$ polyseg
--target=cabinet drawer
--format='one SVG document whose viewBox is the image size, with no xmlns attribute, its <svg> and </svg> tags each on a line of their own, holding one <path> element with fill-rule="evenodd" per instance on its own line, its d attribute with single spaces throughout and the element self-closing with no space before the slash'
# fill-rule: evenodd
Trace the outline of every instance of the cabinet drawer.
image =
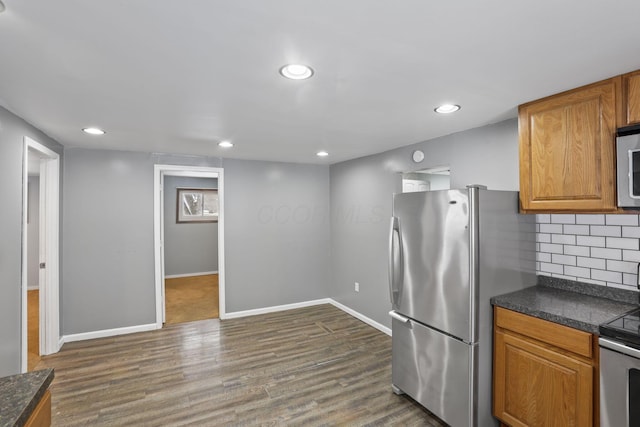
<svg viewBox="0 0 640 427">
<path fill-rule="evenodd" d="M 587 332 L 581 331 L 548 321 L 536 318 L 499 307 L 496 307 L 495 314 L 496 318 L 495 321 L 497 326 L 526 336 L 588 358 L 593 360 L 593 335 Z"/>
</svg>

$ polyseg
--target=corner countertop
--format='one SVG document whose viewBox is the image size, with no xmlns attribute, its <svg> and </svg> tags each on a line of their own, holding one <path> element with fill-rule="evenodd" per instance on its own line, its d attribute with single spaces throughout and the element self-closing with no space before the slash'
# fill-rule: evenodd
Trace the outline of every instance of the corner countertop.
<svg viewBox="0 0 640 427">
<path fill-rule="evenodd" d="M 19 426 L 23 426 L 33 412 L 37 405 L 44 395 L 54 377 L 54 373 L 53 369 L 46 369 L 0 378 L 0 427 Z"/>
<path fill-rule="evenodd" d="M 491 305 L 501 307 L 598 335 L 599 331 L 599 325 L 638 307 L 639 296 L 637 292 L 609 288 L 597 285 L 575 282 L 543 276 L 538 276 L 538 285 L 521 290 L 497 296 L 491 299 Z"/>
</svg>

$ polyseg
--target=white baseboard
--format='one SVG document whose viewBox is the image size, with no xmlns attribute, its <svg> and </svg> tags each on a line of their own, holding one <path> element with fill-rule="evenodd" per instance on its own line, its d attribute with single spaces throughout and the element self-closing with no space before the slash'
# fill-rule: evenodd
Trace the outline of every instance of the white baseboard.
<svg viewBox="0 0 640 427">
<path fill-rule="evenodd" d="M 224 314 L 220 319 L 232 319 L 237 318 L 257 315 L 289 310 L 294 309 L 307 307 L 324 304 L 331 303 L 331 300 L 327 298 L 321 299 L 283 305 L 267 307 L 256 309 L 233 312 Z"/>
<path fill-rule="evenodd" d="M 65 343 L 92 339 L 101 338 L 134 333 L 156 330 L 158 326 L 154 323 L 152 324 L 141 325 L 135 326 L 118 328 L 82 333 L 67 335 L 63 336 L 61 340 Z"/>
<path fill-rule="evenodd" d="M 190 273 L 183 274 L 169 275 L 165 275 L 164 278 L 167 279 L 180 278 L 184 277 L 201 276 L 214 274 L 218 274 L 218 271 L 210 271 L 206 272 L 202 272 Z"/>
<path fill-rule="evenodd" d="M 27 288 L 28 291 L 35 290 L 39 290 L 39 285 L 28 285 Z"/>
<path fill-rule="evenodd" d="M 258 309 L 249 310 L 227 313 L 220 318 L 225 319 L 230 319 L 276 312 L 300 308 L 324 304 L 330 304 L 352 316 L 390 336 L 391 336 L 391 329 L 344 305 L 330 298 L 326 298 L 298 303 L 276 306 L 267 307 Z"/>
<path fill-rule="evenodd" d="M 387 335 L 391 336 L 391 329 L 344 305 L 330 298 L 313 300 L 302 302 L 242 311 L 227 313 L 220 318 L 223 319 L 231 319 L 252 316 L 277 312 L 325 304 L 330 304 L 350 315 L 379 330 Z M 96 331 L 62 336 L 59 343 L 60 349 L 64 343 L 128 334 L 132 333 L 149 331 L 158 329 L 157 323 Z"/>
<path fill-rule="evenodd" d="M 330 303 L 336 307 L 342 310 L 356 318 L 373 327 L 390 336 L 392 335 L 391 329 L 370 318 L 330 298 Z"/>
</svg>

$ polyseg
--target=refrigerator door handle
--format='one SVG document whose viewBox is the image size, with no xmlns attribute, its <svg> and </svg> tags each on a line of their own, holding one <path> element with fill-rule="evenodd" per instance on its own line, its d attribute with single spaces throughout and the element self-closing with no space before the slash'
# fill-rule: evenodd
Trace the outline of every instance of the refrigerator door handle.
<svg viewBox="0 0 640 427">
<path fill-rule="evenodd" d="M 399 289 L 397 288 L 398 282 L 396 275 L 398 266 L 395 259 L 400 260 L 400 254 L 398 253 L 396 258 L 396 251 L 400 251 L 400 243 L 399 222 L 397 217 L 393 216 L 391 219 L 390 227 L 389 248 L 389 263 L 388 267 L 389 275 L 389 281 L 390 299 L 392 306 L 395 305 Z M 398 243 L 398 248 L 396 249 L 395 244 L 396 239 Z"/>
<path fill-rule="evenodd" d="M 389 312 L 389 314 L 392 318 L 397 320 L 403 323 L 407 323 L 411 320 L 409 318 L 400 314 L 393 310 Z"/>
</svg>

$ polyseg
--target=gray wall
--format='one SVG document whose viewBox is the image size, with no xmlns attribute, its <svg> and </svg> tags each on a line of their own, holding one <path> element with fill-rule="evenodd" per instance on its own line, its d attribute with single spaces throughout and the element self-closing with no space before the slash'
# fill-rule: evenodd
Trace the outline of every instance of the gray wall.
<svg viewBox="0 0 640 427">
<path fill-rule="evenodd" d="M 225 158 L 225 222 L 226 294 L 227 312 L 237 311 L 305 301 L 327 297 L 327 285 L 329 278 L 329 168 L 325 166 L 268 162 L 230 160 Z"/>
<path fill-rule="evenodd" d="M 27 258 L 27 284 L 30 289 L 39 289 L 39 188 L 40 180 L 38 176 L 28 176 L 28 216 L 27 237 L 28 241 L 27 245 L 28 249 Z"/>
<path fill-rule="evenodd" d="M 166 176 L 164 180 L 164 238 L 165 276 L 218 271 L 218 222 L 196 223 L 176 223 L 176 210 L 177 188 L 217 188 L 217 178 L 201 178 Z"/>
<path fill-rule="evenodd" d="M 63 247 L 63 300 L 62 325 L 63 335 L 144 324 L 155 323 L 154 253 L 153 240 L 153 160 L 151 154 L 71 148 L 65 150 L 65 193 L 63 201 L 65 214 L 63 225 L 65 240 Z"/>
<path fill-rule="evenodd" d="M 329 168 L 325 166 L 299 165 L 186 156 L 177 156 L 72 148 L 65 151 L 65 195 L 64 248 L 63 335 L 154 323 L 155 317 L 153 238 L 153 164 L 224 167 L 225 181 L 226 312 L 230 312 L 305 301 L 326 296 L 329 264 L 329 226 L 328 193 Z"/>
<path fill-rule="evenodd" d="M 518 166 L 518 143 L 517 120 L 514 119 L 374 155 L 332 165 L 330 170 L 331 218 L 331 277 L 329 288 L 330 297 L 388 327 L 391 323 L 387 314 L 390 309 L 387 265 L 389 220 L 392 209 L 392 193 L 401 191 L 401 172 L 418 170 L 441 165 L 451 165 L 451 188 L 461 188 L 468 184 L 482 184 L 496 190 L 519 190 Z M 419 164 L 412 162 L 411 155 L 416 148 L 425 152 L 425 160 Z M 354 282 L 360 282 L 360 293 L 354 292 Z"/>
<path fill-rule="evenodd" d="M 21 308 L 22 218 L 24 136 L 28 136 L 62 155 L 62 146 L 17 116 L 0 107 L 0 170 L 2 174 L 0 181 L 0 192 L 3 202 L 3 208 L 0 212 L 0 279 L 0 377 L 20 372 L 21 338 Z"/>
</svg>

